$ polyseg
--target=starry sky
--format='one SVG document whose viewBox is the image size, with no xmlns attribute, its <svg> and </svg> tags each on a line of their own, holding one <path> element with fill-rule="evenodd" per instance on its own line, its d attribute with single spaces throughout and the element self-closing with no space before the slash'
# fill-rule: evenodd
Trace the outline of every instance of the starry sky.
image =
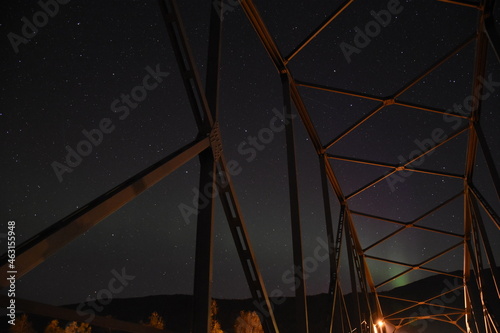
<svg viewBox="0 0 500 333">
<path fill-rule="evenodd" d="M 157 1 L 103 1 L 72 1 L 59 7 L 59 11 L 26 43 L 19 44 L 17 54 L 8 38 L 10 32 L 20 35 L 24 16 L 31 20 L 41 7 L 34 1 L 0 3 L 1 54 L 0 129 L 2 152 L 1 233 L 6 231 L 7 220 L 15 220 L 18 245 L 157 161 L 196 139 L 197 129 Z M 369 11 L 387 9 L 387 1 L 357 0 L 288 63 L 295 79 L 305 84 L 298 89 L 324 146 L 378 106 L 381 102 L 307 87 L 307 83 L 359 92 L 378 98 L 391 96 L 475 33 L 477 10 L 432 0 L 401 1 L 402 11 L 347 63 L 339 44 L 343 42 L 354 45 L 355 27 L 364 27 L 372 18 Z M 57 305 L 80 302 L 107 286 L 113 268 L 136 277 L 118 297 L 192 293 L 196 226 L 194 216 L 186 222 L 177 206 L 192 203 L 200 171 L 198 160 L 193 159 L 40 265 L 18 281 L 18 297 Z M 224 14 L 219 118 L 226 160 L 236 160 L 243 170 L 233 180 L 267 290 L 280 289 L 287 295 L 293 294 L 281 276 L 293 267 L 285 140 L 284 132 L 277 132 L 252 159 L 237 148 L 268 126 L 282 106 L 281 85 L 278 73 L 240 6 L 228 4 Z M 461 125 L 438 114 L 398 105 L 388 106 L 327 150 L 331 155 L 395 164 L 408 159 L 418 142 L 428 139 L 437 127 L 450 137 Z M 348 200 L 351 210 L 407 223 L 459 193 L 464 181 L 448 177 L 413 174 L 394 185 L 384 180 Z M 470 42 L 437 69 L 397 97 L 402 101 L 447 111 L 471 94 L 475 41 Z M 254 1 L 283 55 L 288 55 L 325 19 L 341 5 L 342 1 L 322 0 L 306 1 Z M 318 159 L 310 139 L 299 118 L 295 118 L 296 142 L 304 257 L 312 256 L 320 238 L 326 240 Z M 214 259 L 214 296 L 228 298 L 251 297 L 221 205 L 217 202 Z M 388 241 L 369 250 L 367 254 L 416 264 L 455 244 L 460 239 L 409 228 Z M 180 10 L 201 78 L 205 80 L 210 1 L 179 1 Z M 467 133 L 462 133 L 432 154 L 415 162 L 423 169 L 454 174 L 464 174 Z M 329 160 L 346 196 L 386 173 L 389 169 L 334 159 Z M 70 173 L 64 173 L 60 182 L 53 169 L 53 162 L 64 163 L 68 146 L 74 149 L 84 137 L 83 132 L 98 128 L 104 118 L 114 127 Z M 458 196 L 451 204 L 420 221 L 419 225 L 459 234 L 463 231 L 463 196 Z M 113 102 L 143 83 L 149 67 L 167 73 L 125 117 L 112 109 Z M 497 106 L 500 101 L 499 89 L 483 102 L 481 123 L 499 169 L 500 165 Z M 364 249 L 396 229 L 397 225 L 355 214 L 353 221 Z M 496 210 L 500 209 L 480 151 L 474 181 Z M 308 295 L 328 291 L 329 266 L 325 260 L 306 280 Z M 451 272 L 462 268 L 462 247 L 427 265 Z M 376 284 L 403 270 L 400 266 L 367 260 Z M 493 53 L 489 52 L 486 73 L 500 82 L 500 67 Z M 430 273 L 413 272 L 387 285 L 387 289 L 425 277 Z M 500 236 L 490 220 L 487 224 L 493 248 L 498 252 Z M 341 277 L 348 273 L 345 255 L 341 256 Z M 340 205 L 331 198 L 335 221 Z M 2 237 L 0 253 L 7 251 Z M 348 278 L 342 288 L 349 292 Z"/>
</svg>

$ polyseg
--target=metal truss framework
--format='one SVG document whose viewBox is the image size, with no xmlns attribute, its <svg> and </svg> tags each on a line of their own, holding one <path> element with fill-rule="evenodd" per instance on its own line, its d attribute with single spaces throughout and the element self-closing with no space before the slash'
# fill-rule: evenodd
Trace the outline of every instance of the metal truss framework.
<svg viewBox="0 0 500 333">
<path fill-rule="evenodd" d="M 397 329 L 419 320 L 432 319 L 453 325 L 463 332 L 498 332 L 498 314 L 490 308 L 489 297 L 500 297 L 497 267 L 481 212 L 500 230 L 500 218 L 472 182 L 478 145 L 483 152 L 496 194 L 500 199 L 500 178 L 480 124 L 482 85 L 480 79 L 485 73 L 487 49 L 491 47 L 500 62 L 500 38 L 495 29 L 493 13 L 494 0 L 482 0 L 478 3 L 468 1 L 436 0 L 462 6 L 475 8 L 479 13 L 477 32 L 391 96 L 382 98 L 344 89 L 295 80 L 286 65 L 323 30 L 355 1 L 347 0 L 305 39 L 287 56 L 282 55 L 252 0 L 240 0 L 243 10 L 273 62 L 281 78 L 284 114 L 291 114 L 293 104 L 298 112 L 318 155 L 321 174 L 327 236 L 330 247 L 330 279 L 327 332 L 380 332 L 385 330 L 378 322 L 390 323 Z M 82 234 L 184 164 L 196 157 L 200 159 L 200 187 L 210 184 L 219 191 L 219 195 L 252 296 L 267 311 L 264 326 L 267 333 L 278 333 L 279 329 L 256 260 L 223 152 L 218 121 L 219 71 L 223 7 L 220 0 L 213 7 L 211 13 L 206 88 L 203 89 L 175 0 L 159 0 L 160 6 L 198 128 L 198 136 L 196 140 L 156 163 L 20 245 L 17 249 L 17 276 L 21 277 Z M 404 164 L 393 165 L 329 154 L 328 150 L 390 104 L 433 113 L 444 114 L 468 120 L 468 124 L 443 141 Z M 460 192 L 412 221 L 403 222 L 352 210 L 349 206 L 349 200 L 399 171 L 441 176 L 463 180 L 463 187 Z M 473 102 L 471 116 L 465 116 L 426 106 L 407 103 L 400 100 L 400 96 L 467 46 L 475 42 L 475 64 L 472 89 Z M 378 106 L 327 144 L 322 144 L 298 89 L 300 86 L 379 102 Z M 210 320 L 214 210 L 214 197 L 207 206 L 200 204 L 197 221 L 194 302 L 192 331 L 196 333 L 209 332 Z M 409 227 L 456 238 L 456 243 L 451 247 L 416 265 L 372 256 L 367 251 L 390 239 Z M 299 193 L 297 178 L 294 138 L 294 125 L 292 121 L 285 123 L 294 262 L 300 281 L 296 286 L 296 316 L 297 332 L 309 332 L 307 303 L 303 264 Z M 464 284 L 421 301 L 379 294 L 379 288 L 414 270 L 420 270 L 461 279 Z M 411 164 L 463 133 L 468 137 L 465 174 L 455 174 L 415 168 Z M 386 168 L 389 172 L 349 194 L 343 192 L 330 161 L 343 161 Z M 418 222 L 459 198 L 464 202 L 464 232 L 457 234 L 419 225 Z M 357 215 L 398 225 L 398 229 L 368 247 L 362 248 L 353 219 Z M 463 245 L 463 276 L 458 276 L 423 266 Z M 78 320 L 74 312 L 66 309 L 19 299 L 17 306 L 27 312 L 68 320 Z M 351 297 L 357 312 L 349 312 L 339 281 L 340 252 L 343 245 L 347 250 L 351 287 L 354 292 Z M 366 259 L 405 266 L 405 270 L 385 281 L 375 284 Z M 152 332 L 157 330 L 139 325 L 97 316 L 92 325 L 132 332 Z M 465 308 L 437 305 L 433 301 L 457 290 L 463 291 Z M 440 307 L 447 311 L 436 315 L 416 316 L 403 314 L 421 305 Z M 407 302 L 409 306 L 392 313 L 385 311 L 381 304 L 383 299 Z M 331 189 L 341 206 L 335 233 L 330 200 Z M 5 254 L 1 259 L 1 286 L 7 287 L 8 258 Z M 484 289 L 486 274 L 490 274 L 495 285 L 496 295 L 486 295 Z M 1 296 L 0 303 L 7 306 L 9 298 Z"/>
</svg>

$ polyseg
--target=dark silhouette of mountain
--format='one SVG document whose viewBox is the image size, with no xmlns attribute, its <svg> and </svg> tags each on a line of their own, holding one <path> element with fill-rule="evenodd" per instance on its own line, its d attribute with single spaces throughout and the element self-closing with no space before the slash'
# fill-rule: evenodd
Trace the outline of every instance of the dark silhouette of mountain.
<svg viewBox="0 0 500 333">
<path fill-rule="evenodd" d="M 122 299 L 114 299 L 101 310 L 97 315 L 104 316 L 110 316 L 114 318 L 135 323 L 147 321 L 150 314 L 155 311 L 163 317 L 166 329 L 180 333 L 189 333 L 191 328 L 192 308 L 193 297 L 189 295 L 161 295 L 145 297 Z M 452 308 L 463 308 L 463 292 L 460 287 L 461 281 L 455 278 L 441 275 L 435 275 L 379 294 L 392 297 L 410 299 L 416 301 L 425 301 L 438 294 L 446 293 L 432 302 L 436 304 L 443 304 Z M 261 317 L 266 315 L 252 299 L 217 299 L 219 310 L 217 317 L 223 330 L 227 332 L 232 332 L 234 322 L 240 311 L 257 311 Z M 324 294 L 308 296 L 309 323 L 311 332 L 326 332 L 327 326 L 327 313 L 329 306 L 328 295 Z M 295 320 L 294 297 L 285 297 L 280 299 L 274 298 L 270 299 L 274 304 L 274 310 L 278 326 L 281 332 L 294 332 Z M 405 327 L 404 332 L 409 333 L 417 332 L 421 333 L 431 329 L 441 332 L 456 332 L 450 325 L 428 320 Z M 396 317 L 430 314 L 447 313 L 448 310 L 430 305 L 418 305 L 409 310 L 398 313 Z M 489 297 L 489 306 L 494 314 L 500 314 L 500 302 L 496 296 L 496 290 L 490 274 L 486 274 L 485 292 Z M 399 311 L 414 304 L 381 297 L 386 316 L 393 312 Z M 42 332 L 51 319 L 29 314 L 29 318 L 37 332 Z M 346 305 L 350 314 L 357 313 L 353 304 L 353 295 L 349 293 L 346 297 Z M 76 310 L 80 307 L 80 314 L 82 309 L 81 304 L 72 304 L 64 307 Z M 98 333 L 110 331 L 94 326 L 92 332 Z M 2 321 L 3 331 L 7 331 L 8 325 L 3 326 L 7 321 L 5 316 Z M 90 317 L 88 313 L 82 313 L 82 321 Z M 456 291 L 445 293 L 458 287 Z M 451 273 L 460 276 L 461 272 Z M 84 309 L 91 309 L 89 305 Z"/>
</svg>

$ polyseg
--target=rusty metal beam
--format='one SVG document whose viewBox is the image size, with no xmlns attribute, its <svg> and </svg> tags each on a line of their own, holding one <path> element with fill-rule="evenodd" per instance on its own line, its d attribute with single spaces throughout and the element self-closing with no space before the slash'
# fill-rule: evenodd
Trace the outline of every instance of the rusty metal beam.
<svg viewBox="0 0 500 333">
<path fill-rule="evenodd" d="M 464 274 L 463 278 L 464 286 L 464 299 L 466 312 L 465 319 L 467 329 L 470 330 L 474 325 L 478 331 L 478 321 L 474 319 L 474 313 L 482 313 L 482 309 L 480 310 L 474 309 L 474 304 L 470 298 L 470 293 L 475 291 L 469 288 L 470 278 L 470 265 L 473 254 L 468 246 L 472 239 L 473 228 L 472 225 L 473 215 L 471 209 L 470 186 L 473 181 L 473 174 L 476 161 L 478 141 L 477 133 L 474 129 L 476 123 L 479 123 L 481 107 L 481 98 L 484 88 L 481 79 L 485 75 L 487 56 L 488 42 L 486 34 L 484 33 L 485 19 L 492 14 L 494 0 L 481 0 L 481 12 L 477 26 L 477 39 L 475 52 L 474 69 L 472 89 L 472 109 L 469 122 L 469 133 L 467 145 L 467 152 L 465 169 L 464 192 L 464 261 L 463 268 Z M 482 306 L 485 306 L 483 302 Z"/>
<path fill-rule="evenodd" d="M 213 128 L 215 110 L 211 110 L 206 94 L 202 87 L 200 77 L 196 66 L 177 4 L 175 0 L 160 0 L 160 7 L 178 66 L 183 79 L 185 90 L 191 105 L 191 110 L 196 120 L 200 137 L 210 132 L 210 149 L 199 154 L 200 166 L 199 191 L 207 193 L 207 199 L 199 195 L 196 234 L 195 263 L 194 274 L 194 292 L 192 319 L 192 332 L 197 333 L 210 333 L 211 327 L 212 279 L 213 271 L 213 243 L 215 202 L 214 198 L 216 189 L 215 178 L 216 166 L 214 156 L 217 147 L 213 139 L 212 126 Z M 216 82 L 206 82 L 211 86 L 210 90 L 211 106 L 216 107 L 218 88 L 218 75 L 214 74 L 213 69 L 208 69 L 208 79 Z M 217 38 L 214 34 L 220 33 L 220 20 L 213 20 L 213 15 L 218 16 L 218 13 L 214 13 L 216 6 L 212 7 L 211 31 L 210 37 L 212 41 Z M 214 58 L 209 56 L 209 64 L 216 67 L 218 73 L 218 56 L 216 53 Z M 220 45 L 212 45 L 210 51 L 215 53 Z"/>
<path fill-rule="evenodd" d="M 279 333 L 279 331 L 271 302 L 264 284 L 263 278 L 257 263 L 254 251 L 250 241 L 245 221 L 242 214 L 240 205 L 235 193 L 234 187 L 227 164 L 223 156 L 218 159 L 218 165 L 220 169 L 217 180 L 219 195 L 235 244 L 250 291 L 254 300 L 254 304 L 259 310 L 263 317 L 263 327 L 267 333 Z"/>
<path fill-rule="evenodd" d="M 329 325 L 328 332 L 332 333 L 334 324 L 338 285 L 338 262 L 336 259 L 336 254 L 333 249 L 336 249 L 335 235 L 334 234 L 330 199 L 329 188 L 329 182 L 326 173 L 326 169 L 325 165 L 329 162 L 325 155 L 319 155 L 319 162 L 321 178 L 323 203 L 325 218 L 325 224 L 327 237 L 330 274 L 328 296 L 329 296 L 328 305 L 326 308 L 327 317 L 327 321 Z M 345 207 L 342 204 L 340 213 L 338 226 L 340 227 L 345 213 L 344 211 Z"/>
<path fill-rule="evenodd" d="M 479 122 L 474 122 L 473 126 L 479 145 L 480 146 L 486 161 L 487 167 L 491 177 L 493 186 L 497 195 L 497 200 L 500 200 L 500 178 L 499 173 L 497 169 L 490 149 L 485 136 L 482 130 L 482 127 Z"/>
<path fill-rule="evenodd" d="M 499 228 L 500 230 L 500 218 L 493 208 L 477 189 L 475 187 L 472 183 L 469 186 L 470 194 L 471 192 L 474 196 L 479 202 L 489 217 L 495 224 L 498 230 Z"/>
<path fill-rule="evenodd" d="M 472 220 L 473 218 L 471 210 L 469 185 L 472 184 L 474 168 L 476 163 L 478 140 L 477 133 L 474 129 L 474 124 L 479 122 L 481 109 L 481 98 L 483 91 L 483 85 L 481 79 L 484 75 L 486 70 L 486 61 L 488 46 L 487 36 L 484 32 L 484 26 L 485 18 L 492 14 L 483 10 L 486 8 L 491 9 L 494 2 L 489 0 L 481 1 L 482 9 L 477 28 L 477 38 L 474 65 L 474 72 L 472 90 L 473 101 L 472 102 L 472 110 L 469 122 L 469 136 L 467 144 L 467 153 L 465 169 L 464 194 L 464 284 L 464 299 L 466 312 L 465 319 L 468 331 L 474 325 L 477 329 L 478 322 L 473 320 L 474 312 L 483 312 L 474 308 L 474 304 L 470 298 L 470 293 L 475 291 L 469 288 L 470 272 L 470 262 L 472 258 L 472 254 L 467 244 L 470 244 L 472 233 Z"/>
<path fill-rule="evenodd" d="M 485 18 L 484 27 L 484 32 L 485 32 L 487 36 L 491 46 L 496 56 L 498 61 L 500 62 L 500 35 L 499 35 L 495 26 L 495 17 L 491 15 L 489 17 Z"/>
<path fill-rule="evenodd" d="M 221 52 L 221 41 L 222 23 L 220 19 L 223 7 L 221 1 L 217 0 L 219 5 L 212 6 L 211 14 L 207 71 L 207 84 L 204 94 L 194 60 L 175 1 L 165 1 L 164 12 L 166 16 L 167 25 L 180 69 L 183 74 L 185 86 L 191 101 L 193 112 L 200 115 L 204 122 L 199 126 L 200 134 L 209 129 L 213 155 L 201 156 L 202 160 L 200 187 L 211 184 L 212 191 L 216 186 L 219 191 L 218 195 L 221 201 L 251 293 L 254 299 L 265 312 L 263 325 L 268 333 L 275 333 L 279 332 L 273 311 L 248 235 L 222 149 L 221 134 L 218 126 L 219 72 Z M 211 235 L 213 231 L 213 199 L 210 197 L 209 210 L 202 219 L 199 213 L 197 240 L 197 254 L 196 261 L 199 266 L 199 275 L 195 270 L 195 303 L 194 316 L 195 332 L 207 332 L 211 326 L 209 313 L 211 299 L 212 263 L 212 255 L 213 239 Z M 198 283 L 204 288 L 197 287 Z"/>
<path fill-rule="evenodd" d="M 410 268 L 380 283 L 375 286 L 377 289 L 414 270 L 418 269 L 422 266 L 440 257 L 462 245 L 462 242 L 460 242 L 448 248 L 434 256 L 418 264 L 414 265 L 409 264 L 372 256 L 365 255 L 367 258 L 381 261 L 389 263 L 394 264 L 405 266 Z"/>
<path fill-rule="evenodd" d="M 497 277 L 499 276 L 498 272 L 498 267 L 496 263 L 495 257 L 492 251 L 491 245 L 488 234 L 484 225 L 484 222 L 481 216 L 478 205 L 475 198 L 471 197 L 472 209 L 473 214 L 475 218 L 473 221 L 476 225 L 480 234 L 481 238 L 483 242 L 484 248 L 489 266 L 490 271 L 493 278 L 493 282 L 497 293 L 497 296 L 500 300 L 500 289 L 498 284 L 500 280 Z"/>
<path fill-rule="evenodd" d="M 453 4 L 465 7 L 480 9 L 480 4 L 472 1 L 463 0 L 457 1 L 459 0 L 437 0 L 437 1 L 445 3 Z"/>
<path fill-rule="evenodd" d="M 274 63 L 279 73 L 286 73 L 287 71 L 285 62 L 278 48 L 261 17 L 255 5 L 252 0 L 240 0 L 240 3 L 246 15 L 264 46 L 265 49 L 268 53 L 271 59 Z"/>
<path fill-rule="evenodd" d="M 406 229 L 407 228 L 411 228 L 423 230 L 438 233 L 444 234 L 449 236 L 463 238 L 463 235 L 453 233 L 427 227 L 421 226 L 417 226 L 416 223 L 435 212 L 441 208 L 447 205 L 463 194 L 464 193 L 460 192 L 447 200 L 431 209 L 410 222 L 404 222 L 382 218 L 377 216 L 372 215 L 354 211 L 352 211 L 352 214 L 391 223 L 402 226 L 402 227 L 396 230 L 385 236 L 381 239 L 371 244 L 363 250 L 365 252 L 387 240 Z"/>
<path fill-rule="evenodd" d="M 209 147 L 209 138 L 204 138 L 186 146 L 157 162 L 91 202 L 19 245 L 16 249 L 16 262 L 17 278 L 21 277 L 43 262 L 66 245 L 129 202 L 146 190 Z M 7 254 L 1 256 L 0 279 L 0 285 L 5 288 L 8 283 L 6 279 L 8 270 Z"/>
<path fill-rule="evenodd" d="M 283 89 L 283 104 L 285 125 L 287 160 L 287 165 L 289 189 L 289 198 L 293 251 L 295 286 L 295 296 L 296 312 L 297 330 L 301 333 L 307 333 L 309 330 L 305 280 L 304 273 L 303 248 L 302 243 L 302 235 L 300 217 L 300 205 L 298 185 L 295 145 L 294 127 L 292 116 L 292 108 L 290 90 L 290 82 L 287 74 L 281 74 L 282 85 Z"/>
<path fill-rule="evenodd" d="M 418 168 L 408 168 L 404 166 L 401 169 L 401 166 L 396 164 L 391 164 L 363 159 L 349 157 L 330 154 L 327 154 L 328 159 L 336 160 L 355 163 L 359 164 L 375 166 L 390 169 L 395 169 L 400 168 L 401 171 L 407 171 L 416 173 L 420 173 L 452 178 L 460 179 L 464 179 L 464 175 L 455 174 L 444 172 L 440 172 L 429 170 L 422 169 Z"/>
<path fill-rule="evenodd" d="M 432 208 L 415 219 L 407 222 L 394 220 L 389 219 L 374 215 L 351 210 L 351 214 L 370 218 L 400 225 L 405 226 L 409 224 L 414 224 L 438 210 L 443 207 L 449 204 L 456 199 L 462 195 L 463 195 L 463 190 L 462 190 L 448 199 L 442 203 Z"/>
<path fill-rule="evenodd" d="M 364 319 L 362 316 L 361 306 L 359 296 L 356 279 L 356 267 L 354 261 L 354 253 L 355 251 L 349 227 L 346 227 L 345 231 L 345 235 L 347 248 L 347 252 L 349 271 L 350 282 L 352 299 L 354 304 L 354 307 L 357 312 L 355 316 L 356 319 L 353 326 L 356 331 L 359 332 L 361 331 L 361 323 Z M 360 286 L 364 281 L 359 281 Z M 362 291 L 363 293 L 363 289 L 361 286 Z"/>
<path fill-rule="evenodd" d="M 403 102 L 397 101 L 397 98 L 434 70 L 450 59 L 456 54 L 476 40 L 476 35 L 472 36 L 446 55 L 400 90 L 392 97 L 381 100 L 382 104 L 364 118 L 359 121 L 331 142 L 325 146 L 321 146 L 319 138 L 298 91 L 294 95 L 293 90 L 301 85 L 306 86 L 301 82 L 295 82 L 286 65 L 287 60 L 284 60 L 255 7 L 251 0 L 242 0 L 242 6 L 246 14 L 253 26 L 280 74 L 288 74 L 292 89 L 292 98 L 294 102 L 312 141 L 318 155 L 324 154 L 325 150 L 330 147 L 337 141 L 354 130 L 358 126 L 386 106 L 393 105 L 407 106 L 425 111 L 433 112 L 442 114 L 444 111 L 428 107 L 407 104 Z M 346 213 L 348 217 L 352 214 L 346 203 L 345 197 L 340 187 L 330 164 L 326 164 L 325 170 L 340 203 L 346 205 Z M 369 96 L 362 96 L 358 93 L 344 92 L 353 96 L 370 99 Z M 418 170 L 428 174 L 436 174 L 429 170 Z M 464 118 L 464 115 L 453 114 L 449 115 Z M 365 282 L 369 279 L 369 272 L 367 269 L 367 276 Z M 470 128 L 465 128 L 461 131 L 466 131 Z M 454 175 L 458 178 L 463 178 L 459 175 Z"/>
<path fill-rule="evenodd" d="M 298 87 L 303 87 L 318 90 L 330 92 L 350 96 L 365 99 L 376 101 L 383 103 L 385 98 L 378 96 L 368 94 L 354 91 L 340 88 L 336 88 L 323 85 L 315 83 L 306 82 L 301 80 L 296 80 L 295 82 Z"/>
<path fill-rule="evenodd" d="M 199 191 L 207 194 L 206 199 L 200 195 L 198 199 L 198 208 L 196 232 L 195 265 L 194 274 L 193 324 L 192 331 L 195 333 L 210 333 L 211 329 L 211 316 L 213 269 L 213 247 L 214 233 L 215 191 L 216 187 L 215 182 L 215 164 L 212 149 L 204 151 L 200 155 L 200 168 Z"/>
<path fill-rule="evenodd" d="M 408 299 L 379 294 L 379 298 L 384 298 L 396 300 L 410 303 L 414 303 L 414 305 L 398 310 L 390 314 L 386 315 L 385 319 L 396 319 L 394 318 L 390 318 L 392 317 L 399 313 L 407 311 L 413 308 L 418 305 L 422 304 L 426 304 L 430 305 L 432 300 L 436 299 L 453 292 L 455 291 L 464 288 L 461 286 L 457 287 L 442 293 L 438 295 L 436 295 L 423 301 L 412 300 Z M 446 307 L 452 309 L 459 311 L 464 310 L 452 307 Z"/>
<path fill-rule="evenodd" d="M 367 184 L 347 195 L 346 198 L 348 200 L 368 189 L 374 185 L 385 179 L 389 177 L 396 172 L 405 170 L 408 171 L 413 171 L 414 169 L 407 167 L 411 164 L 421 158 L 427 155 L 431 152 L 446 144 L 448 142 L 452 140 L 460 135 L 466 131 L 467 131 L 467 128 L 463 128 L 458 130 L 454 133 L 444 140 L 413 158 L 402 165 L 395 168 L 390 172 L 379 177 Z M 463 175 L 458 177 L 459 178 L 464 179 Z M 430 173 L 429 171 L 426 173 Z"/>
<path fill-rule="evenodd" d="M 183 23 L 175 0 L 158 0 L 164 21 L 171 43 L 178 66 L 183 78 L 183 82 L 198 128 L 208 133 L 214 122 L 212 115 L 209 108 L 207 99 L 202 86 L 200 77 L 196 67 L 196 63 L 192 54 L 191 48 L 189 44 Z"/>
<path fill-rule="evenodd" d="M 472 42 L 472 41 L 476 39 L 476 35 L 470 37 L 464 42 L 456 48 L 447 54 L 418 76 L 408 83 L 404 87 L 394 94 L 393 98 L 385 99 L 383 100 L 382 104 L 374 109 L 368 114 L 349 127 L 349 128 L 332 140 L 324 147 L 326 151 L 339 141 L 357 128 L 362 124 L 379 112 L 382 109 L 386 106 L 392 105 L 396 103 L 397 98 L 399 97 L 408 90 L 428 75 L 450 59 Z"/>
<path fill-rule="evenodd" d="M 297 86 L 340 94 L 368 100 L 377 101 L 383 103 L 390 103 L 392 97 L 381 97 L 340 88 L 335 88 L 319 84 L 301 81 L 297 80 L 296 82 Z M 392 105 L 400 106 L 419 110 L 434 113 L 453 116 L 458 118 L 467 119 L 467 117 L 461 114 L 455 113 L 451 113 L 448 111 L 443 109 L 439 109 L 414 103 L 399 101 L 394 101 Z"/>
<path fill-rule="evenodd" d="M 286 56 L 285 63 L 286 64 L 292 59 L 318 35 L 336 18 L 344 11 L 349 7 L 354 0 L 347 0 L 342 4 L 323 22 L 312 32 L 292 51 L 290 55 Z"/>
</svg>

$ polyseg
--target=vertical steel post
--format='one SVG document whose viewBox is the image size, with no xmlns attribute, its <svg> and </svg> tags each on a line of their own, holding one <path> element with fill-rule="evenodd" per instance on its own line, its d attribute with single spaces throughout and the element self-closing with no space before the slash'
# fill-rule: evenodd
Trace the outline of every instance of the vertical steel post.
<svg viewBox="0 0 500 333">
<path fill-rule="evenodd" d="M 482 10 L 477 27 L 477 34 L 472 94 L 473 98 L 471 114 L 469 120 L 469 135 L 468 139 L 464 186 L 464 253 L 463 276 L 464 289 L 465 315 L 465 320 L 468 332 L 473 324 L 478 324 L 473 322 L 471 315 L 474 311 L 470 286 L 471 250 L 469 246 L 472 234 L 472 219 L 470 186 L 472 185 L 473 175 L 477 151 L 478 138 L 474 126 L 479 120 L 481 108 L 481 98 L 484 88 L 481 79 L 485 74 L 488 43 L 487 36 L 484 30 L 486 18 L 491 15 L 494 1 L 490 0 L 482 0 L 481 3 Z"/>
<path fill-rule="evenodd" d="M 198 207 L 199 211 L 197 225 L 194 287 L 193 328 L 193 333 L 209 333 L 212 325 L 211 318 L 211 309 L 212 297 L 211 292 L 213 277 L 213 243 L 214 217 L 216 186 L 216 161 L 214 157 L 214 142 L 212 134 L 211 137 L 212 148 L 200 154 L 200 176 L 199 193 L 206 195 L 203 199 L 200 194 Z M 220 6 L 211 6 L 209 45 L 207 61 L 207 72 L 205 94 L 209 112 L 212 119 L 217 120 L 218 108 L 219 70 L 221 42 L 220 36 L 222 27 L 217 10 Z M 210 117 L 206 115 L 204 123 L 206 129 L 211 127 Z"/>
<path fill-rule="evenodd" d="M 326 317 L 329 327 L 327 330 L 328 333 L 332 333 L 334 321 L 336 300 L 337 282 L 337 264 L 335 258 L 335 254 L 333 249 L 335 249 L 335 239 L 332 222 L 332 216 L 330 204 L 330 200 L 328 180 L 326 174 L 325 163 L 329 163 L 325 155 L 319 155 L 319 161 L 322 186 L 323 204 L 324 208 L 326 229 L 328 245 L 328 252 L 330 268 L 330 280 L 328 296 L 328 301 L 326 310 L 327 314 Z M 343 209 L 340 214 L 343 215 Z"/>
<path fill-rule="evenodd" d="M 194 283 L 193 325 L 192 332 L 197 333 L 209 333 L 211 326 L 211 306 L 212 298 L 211 294 L 212 282 L 214 211 L 214 197 L 216 188 L 215 175 L 214 143 L 211 135 L 210 138 L 211 148 L 200 153 L 200 171 L 196 239 Z M 201 87 L 201 83 L 189 45 L 181 18 L 175 0 L 160 0 L 160 6 L 178 65 L 183 77 L 183 81 L 199 131 L 198 137 L 207 137 L 211 132 L 214 121 L 207 99 Z M 213 89 L 214 94 L 217 94 L 217 89 Z M 216 101 L 211 94 L 212 102 Z M 210 79 L 214 80 L 211 75 Z"/>
<path fill-rule="evenodd" d="M 196 235 L 195 267 L 194 278 L 194 287 L 193 328 L 193 333 L 210 333 L 211 319 L 210 315 L 212 296 L 211 298 L 212 276 L 213 251 L 214 210 L 215 178 L 215 165 L 212 153 L 212 149 L 200 153 L 200 172 L 199 193 L 204 193 L 199 196 L 198 203 L 198 215 Z"/>
<path fill-rule="evenodd" d="M 361 323 L 363 319 L 361 315 L 361 310 L 359 298 L 359 294 L 357 289 L 356 276 L 356 269 L 353 257 L 355 256 L 355 251 L 354 247 L 352 243 L 352 238 L 350 228 L 346 226 L 345 231 L 345 236 L 347 248 L 347 253 L 349 265 L 349 271 L 352 293 L 353 302 L 357 311 L 356 322 L 355 320 L 354 328 L 358 331 L 356 332 L 361 332 Z M 359 282 L 362 283 L 362 281 Z"/>
<path fill-rule="evenodd" d="M 207 62 L 207 69 L 205 93 L 208 105 L 213 119 L 217 122 L 218 112 L 219 86 L 219 72 L 221 56 L 222 14 L 222 0 L 215 0 L 211 9 L 210 20 L 210 26 L 208 51 Z"/>
<path fill-rule="evenodd" d="M 498 281 L 500 281 L 497 277 L 499 276 L 497 272 L 498 268 L 494 255 L 492 251 L 491 245 L 488 234 L 485 228 L 483 220 L 481 216 L 478 204 L 476 199 L 471 196 L 472 202 L 472 206 L 473 212 L 476 218 L 474 221 L 476 224 L 482 240 L 483 242 L 487 260 L 489 265 L 489 269 L 493 278 L 493 283 L 494 283 L 497 295 L 496 297 L 500 299 L 500 289 L 498 285 Z"/>
<path fill-rule="evenodd" d="M 300 217 L 298 188 L 297 171 L 295 152 L 294 134 L 292 116 L 292 111 L 290 89 L 290 82 L 287 74 L 282 72 L 281 77 L 283 92 L 283 102 L 286 136 L 287 156 L 290 204 L 293 250 L 295 285 L 295 298 L 297 329 L 299 333 L 308 333 L 308 316 L 307 309 L 306 288 L 304 276 L 302 240 Z"/>
</svg>

